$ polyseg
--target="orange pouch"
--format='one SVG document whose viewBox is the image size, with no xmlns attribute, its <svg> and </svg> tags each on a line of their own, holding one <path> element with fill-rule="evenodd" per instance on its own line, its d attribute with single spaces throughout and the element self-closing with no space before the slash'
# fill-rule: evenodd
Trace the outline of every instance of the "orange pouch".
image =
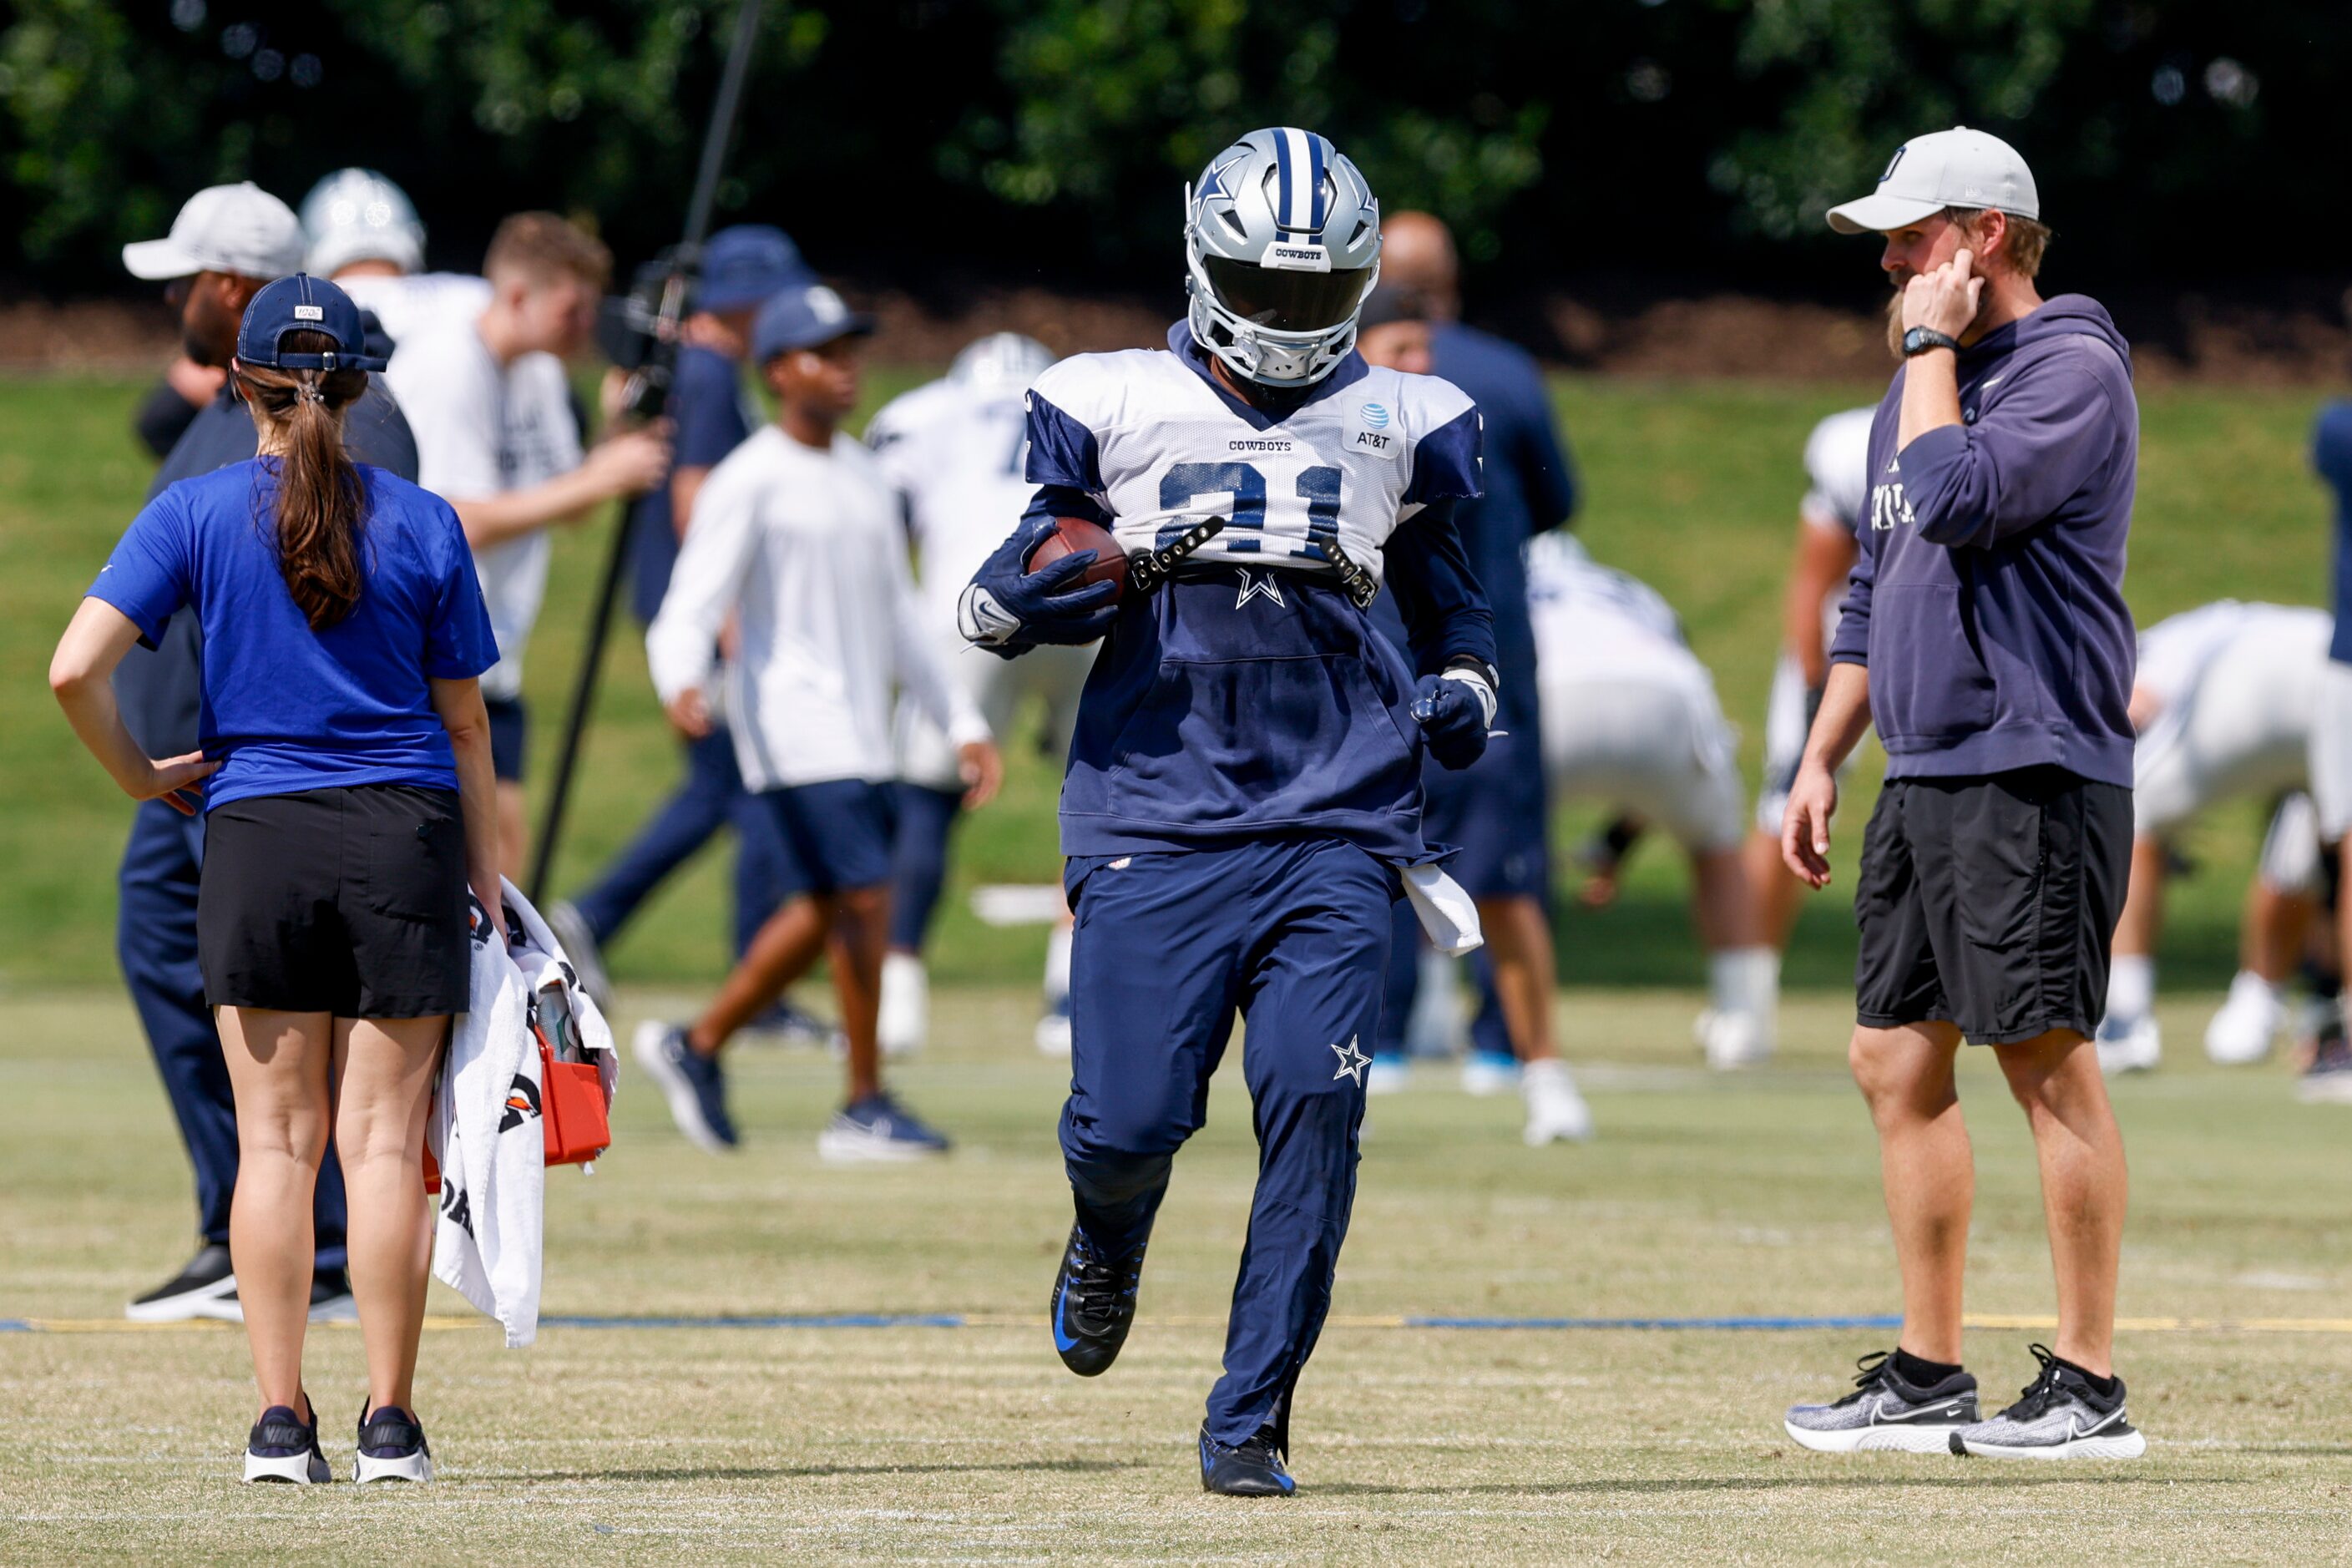
<svg viewBox="0 0 2352 1568">
<path fill-rule="evenodd" d="M 544 1039 L 538 1040 L 542 1071 L 542 1118 L 544 1132 L 544 1161 L 547 1165 L 585 1163 L 600 1156 L 611 1146 L 612 1135 L 596 1063 L 558 1061 Z"/>
</svg>

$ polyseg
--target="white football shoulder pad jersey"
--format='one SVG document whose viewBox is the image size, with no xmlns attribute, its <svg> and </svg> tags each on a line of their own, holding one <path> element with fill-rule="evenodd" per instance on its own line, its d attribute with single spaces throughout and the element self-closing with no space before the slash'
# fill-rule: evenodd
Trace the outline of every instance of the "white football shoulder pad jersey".
<svg viewBox="0 0 2352 1568">
<path fill-rule="evenodd" d="M 1205 517 L 1223 516 L 1229 525 L 1195 557 L 1307 571 L 1328 570 L 1333 544 L 1376 579 L 1382 570 L 1381 546 L 1398 525 L 1433 501 L 1480 494 L 1478 411 L 1465 394 L 1444 380 L 1371 367 L 1352 357 L 1288 416 L 1276 419 L 1243 405 L 1174 351 L 1140 350 L 1076 356 L 1047 369 L 1029 392 L 1030 481 L 1084 490 L 1111 517 L 1114 535 L 1126 551 L 1159 548 Z"/>
<path fill-rule="evenodd" d="M 1801 515 L 1814 526 L 1839 529 L 1850 536 L 1856 534 L 1868 502 L 1868 445 L 1875 407 L 1849 409 L 1825 417 L 1818 423 L 1807 439 L 1803 459 L 1810 487 L 1801 504 Z"/>
<path fill-rule="evenodd" d="M 1025 413 L 1018 387 L 988 394 L 946 378 L 910 390 L 887 405 L 868 423 L 865 438 L 892 488 L 905 500 L 916 543 L 928 553 L 945 552 L 961 562 L 977 542 L 973 565 L 1013 531 L 1034 489 L 1024 478 Z"/>
</svg>

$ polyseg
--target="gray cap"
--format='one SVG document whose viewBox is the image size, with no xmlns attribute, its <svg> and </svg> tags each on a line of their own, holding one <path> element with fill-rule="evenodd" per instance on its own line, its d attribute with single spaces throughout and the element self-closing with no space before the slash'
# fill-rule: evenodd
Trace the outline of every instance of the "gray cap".
<svg viewBox="0 0 2352 1568">
<path fill-rule="evenodd" d="M 1964 126 L 1915 137 L 1898 149 L 1879 179 L 1874 194 L 1829 209 L 1828 224 L 1839 233 L 1886 232 L 1915 224 L 1948 207 L 1993 208 L 2028 218 L 2039 219 L 2038 194 L 2032 173 L 2017 151 L 1996 136 Z"/>
<path fill-rule="evenodd" d="M 170 280 L 209 271 L 269 280 L 300 270 L 304 258 L 304 240 L 294 213 L 281 201 L 248 182 L 210 187 L 194 194 L 180 210 L 166 238 L 127 244 L 122 252 L 125 268 L 135 277 L 152 280 Z"/>
</svg>

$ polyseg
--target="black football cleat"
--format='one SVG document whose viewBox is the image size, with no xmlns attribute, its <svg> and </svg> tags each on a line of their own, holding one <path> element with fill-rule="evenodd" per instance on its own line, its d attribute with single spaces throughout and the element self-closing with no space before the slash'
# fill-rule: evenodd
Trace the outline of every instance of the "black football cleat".
<svg viewBox="0 0 2352 1568">
<path fill-rule="evenodd" d="M 1144 1247 L 1139 1246 L 1124 1256 L 1113 1257 L 1100 1253 L 1074 1223 L 1050 1300 L 1050 1319 L 1055 1347 L 1066 1367 L 1080 1376 L 1097 1376 L 1116 1361 L 1130 1329 L 1135 1315 Z"/>
<path fill-rule="evenodd" d="M 1276 1445 L 1273 1426 L 1264 1427 L 1242 1445 L 1228 1446 L 1211 1436 L 1204 1423 L 1198 1436 L 1203 1490 L 1214 1494 L 1243 1497 L 1287 1497 L 1295 1494 L 1296 1484 L 1286 1467 L 1286 1456 Z"/>
</svg>

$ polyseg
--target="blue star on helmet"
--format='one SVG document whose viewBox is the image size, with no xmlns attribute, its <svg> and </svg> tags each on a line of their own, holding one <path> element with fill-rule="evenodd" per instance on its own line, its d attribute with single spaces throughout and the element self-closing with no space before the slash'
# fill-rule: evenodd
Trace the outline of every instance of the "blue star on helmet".
<svg viewBox="0 0 2352 1568">
<path fill-rule="evenodd" d="M 1200 195 L 1203 201 L 1213 195 L 1233 204 L 1237 198 L 1236 195 L 1226 185 L 1224 176 L 1228 171 L 1247 162 L 1249 155 L 1247 148 L 1234 149 L 1232 156 L 1212 165 L 1205 178 Z"/>
</svg>

